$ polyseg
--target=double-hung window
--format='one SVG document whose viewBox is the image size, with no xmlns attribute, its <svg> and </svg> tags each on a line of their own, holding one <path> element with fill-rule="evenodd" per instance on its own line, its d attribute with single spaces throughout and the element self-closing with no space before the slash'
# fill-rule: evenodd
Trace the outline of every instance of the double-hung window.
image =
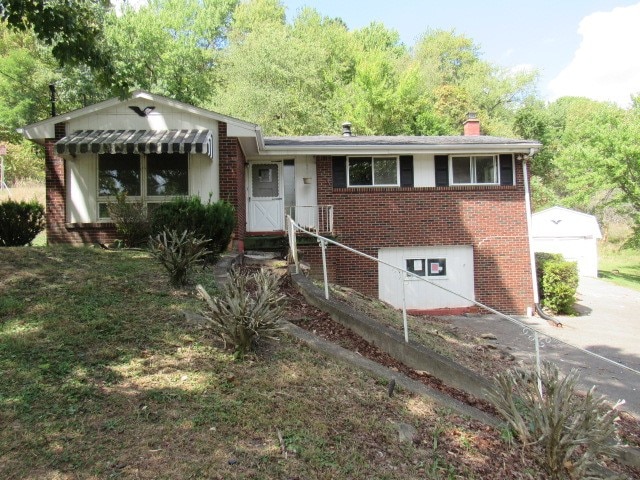
<svg viewBox="0 0 640 480">
<path fill-rule="evenodd" d="M 450 180 L 450 184 L 470 185 L 479 184 L 499 184 L 499 178 L 498 160 L 496 155 L 479 155 L 475 156 L 451 156 Z"/>
<path fill-rule="evenodd" d="M 98 156 L 98 215 L 101 220 L 109 219 L 107 204 L 115 200 L 115 195 L 126 192 L 128 199 L 132 201 L 140 201 L 148 208 L 175 198 L 188 195 L 188 154 L 151 154 L 147 155 L 129 154 L 104 154 Z"/>
<path fill-rule="evenodd" d="M 348 187 L 371 186 L 399 186 L 399 166 L 398 157 L 349 157 L 347 163 Z"/>
</svg>

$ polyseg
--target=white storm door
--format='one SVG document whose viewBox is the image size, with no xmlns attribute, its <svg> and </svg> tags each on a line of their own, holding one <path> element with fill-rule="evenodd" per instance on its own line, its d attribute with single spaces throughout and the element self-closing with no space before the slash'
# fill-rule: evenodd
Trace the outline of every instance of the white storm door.
<svg viewBox="0 0 640 480">
<path fill-rule="evenodd" d="M 252 232 L 284 231 L 284 200 L 282 174 L 282 161 L 277 162 L 251 163 L 249 168 L 248 223 L 248 230 Z"/>
</svg>

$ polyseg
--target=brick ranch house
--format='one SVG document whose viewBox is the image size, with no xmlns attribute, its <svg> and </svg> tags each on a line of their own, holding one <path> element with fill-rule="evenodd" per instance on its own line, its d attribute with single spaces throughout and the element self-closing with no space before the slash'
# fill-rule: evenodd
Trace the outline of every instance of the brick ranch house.
<svg viewBox="0 0 640 480">
<path fill-rule="evenodd" d="M 481 135 L 478 119 L 470 118 L 464 124 L 464 136 L 353 136 L 347 123 L 341 136 L 263 137 L 260 126 L 139 90 L 126 100 L 112 99 L 24 127 L 20 132 L 27 138 L 45 146 L 46 178 L 47 239 L 51 243 L 108 243 L 116 237 L 106 206 L 116 192 L 126 190 L 130 198 L 151 206 L 184 195 L 198 195 L 203 201 L 225 199 L 235 206 L 238 220 L 234 235 L 234 248 L 241 252 L 250 236 L 285 234 L 284 216 L 289 213 L 300 224 L 336 238 L 342 243 L 435 282 L 503 312 L 521 314 L 534 304 L 527 201 L 527 161 L 540 147 L 539 142 Z M 333 246 L 328 249 L 328 263 L 331 280 L 401 307 L 401 276 L 393 270 Z M 417 310 L 466 309 L 473 304 L 423 282 L 406 281 L 407 308 Z M 317 245 L 300 246 L 300 254 L 316 268 L 321 254 Z"/>
</svg>

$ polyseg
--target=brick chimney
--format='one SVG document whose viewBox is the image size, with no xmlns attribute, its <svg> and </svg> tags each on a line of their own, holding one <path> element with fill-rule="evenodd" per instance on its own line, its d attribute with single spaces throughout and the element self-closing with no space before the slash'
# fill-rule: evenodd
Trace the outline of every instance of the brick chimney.
<svg viewBox="0 0 640 480">
<path fill-rule="evenodd" d="M 480 123 L 475 112 L 469 112 L 466 119 L 463 124 L 464 132 L 464 136 L 480 136 Z"/>
</svg>

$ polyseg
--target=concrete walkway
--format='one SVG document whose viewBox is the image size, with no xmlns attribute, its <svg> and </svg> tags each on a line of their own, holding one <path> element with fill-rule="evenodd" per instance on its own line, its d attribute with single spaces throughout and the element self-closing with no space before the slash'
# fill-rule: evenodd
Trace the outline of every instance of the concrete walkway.
<svg viewBox="0 0 640 480">
<path fill-rule="evenodd" d="M 553 361 L 566 373 L 574 368 L 580 371 L 582 383 L 585 389 L 595 385 L 598 392 L 606 396 L 613 402 L 623 398 L 626 402 L 622 409 L 640 418 L 640 375 L 589 355 L 562 342 L 588 350 L 640 371 L 640 292 L 611 284 L 602 280 L 584 277 L 580 281 L 576 308 L 582 315 L 575 317 L 557 317 L 564 327 L 556 328 L 539 318 L 521 319 L 525 323 L 561 341 L 548 338 L 543 341 L 542 358 Z M 452 323 L 477 334 L 492 333 L 498 337 L 497 342 L 520 359 L 532 361 L 534 354 L 534 344 L 531 332 L 523 332 L 522 328 L 492 315 L 473 317 L 452 317 Z"/>
</svg>

